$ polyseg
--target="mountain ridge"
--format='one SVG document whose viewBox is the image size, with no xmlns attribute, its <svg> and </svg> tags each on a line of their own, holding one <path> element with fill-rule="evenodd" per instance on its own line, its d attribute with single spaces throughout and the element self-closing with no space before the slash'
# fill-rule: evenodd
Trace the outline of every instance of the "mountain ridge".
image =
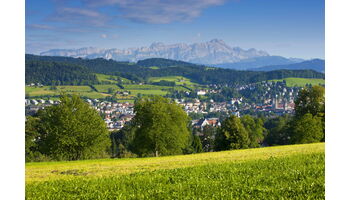
<svg viewBox="0 0 350 200">
<path fill-rule="evenodd" d="M 39 54 L 43 56 L 63 56 L 89 58 L 91 59 L 96 58 L 100 58 L 111 59 L 119 61 L 126 61 L 135 62 L 149 58 L 161 58 L 184 61 L 199 64 L 215 64 L 235 62 L 246 59 L 270 55 L 265 51 L 259 50 L 252 48 L 245 50 L 239 47 L 232 47 L 228 45 L 222 40 L 216 39 L 212 39 L 211 41 L 205 42 L 189 44 L 182 43 L 170 44 L 168 45 L 161 42 L 155 42 L 147 47 L 143 47 L 122 49 L 112 48 L 108 49 L 104 48 L 87 47 L 76 49 L 52 49 Z"/>
</svg>

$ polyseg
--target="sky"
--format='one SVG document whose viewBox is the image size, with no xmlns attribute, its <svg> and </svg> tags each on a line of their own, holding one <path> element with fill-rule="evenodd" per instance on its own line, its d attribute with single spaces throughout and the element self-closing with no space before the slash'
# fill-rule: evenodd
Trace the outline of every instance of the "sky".
<svg viewBox="0 0 350 200">
<path fill-rule="evenodd" d="M 88 47 L 111 48 L 123 49 L 133 47 L 149 46 L 154 42 L 162 42 L 166 44 L 185 43 L 189 44 L 209 41 L 213 39 L 220 39 L 225 41 L 228 45 L 245 49 L 253 48 L 266 51 L 271 55 L 277 55 L 288 57 L 308 59 L 317 58 L 324 58 L 325 52 L 325 0 L 141 0 L 26 0 L 26 52 L 35 54 L 52 49 L 66 49 Z"/>
</svg>

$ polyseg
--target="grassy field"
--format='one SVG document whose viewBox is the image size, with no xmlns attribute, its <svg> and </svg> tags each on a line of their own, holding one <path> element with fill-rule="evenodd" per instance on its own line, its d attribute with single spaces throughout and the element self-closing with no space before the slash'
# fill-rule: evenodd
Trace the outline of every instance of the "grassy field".
<svg viewBox="0 0 350 200">
<path fill-rule="evenodd" d="M 136 98 L 137 94 L 148 95 L 166 95 L 171 89 L 182 91 L 187 91 L 189 90 L 181 86 L 170 87 L 170 86 L 145 85 L 131 84 L 124 84 L 124 89 L 119 88 L 116 84 L 104 84 L 100 85 L 93 85 L 98 92 L 94 91 L 93 89 L 88 86 L 71 86 L 67 85 L 63 86 L 57 86 L 57 89 L 55 90 L 50 89 L 50 86 L 36 87 L 31 87 L 27 86 L 25 87 L 26 95 L 30 97 L 38 97 L 50 95 L 51 96 L 59 96 L 61 91 L 70 94 L 74 94 L 72 93 L 78 94 L 83 97 L 91 98 L 96 99 L 100 98 L 104 98 L 107 96 L 111 96 L 111 94 L 107 94 L 108 88 L 112 88 L 116 91 L 130 91 L 130 95 L 125 97 L 126 96 L 117 95 L 117 98 L 124 98 L 131 99 Z"/>
<path fill-rule="evenodd" d="M 176 85 L 185 85 L 183 84 L 190 85 L 199 85 L 196 83 L 191 82 L 191 80 L 182 76 L 166 76 L 164 77 L 153 77 L 149 78 L 149 81 L 152 82 L 158 82 L 162 80 L 168 81 L 175 82 Z"/>
<path fill-rule="evenodd" d="M 111 88 L 115 90 L 115 91 L 122 90 L 116 85 L 93 85 L 97 90 L 99 92 L 107 93 L 109 88 Z"/>
<path fill-rule="evenodd" d="M 207 153 L 151 158 L 108 159 L 65 162 L 26 163 L 26 199 L 33 199 L 324 199 L 324 143 L 296 145 Z"/>
<path fill-rule="evenodd" d="M 107 94 L 106 94 L 93 91 L 89 86 L 74 86 L 66 85 L 64 86 L 57 86 L 57 90 L 52 90 L 51 91 L 50 86 L 36 87 L 32 87 L 26 86 L 25 89 L 26 94 L 30 97 L 37 97 L 49 95 L 52 96 L 57 96 L 61 94 L 61 92 L 64 92 L 68 94 L 77 94 L 83 97 L 91 98 L 96 99 L 100 98 L 104 98 L 111 95 Z"/>
<path fill-rule="evenodd" d="M 102 81 L 106 82 L 110 82 L 110 84 L 114 84 L 118 83 L 118 78 L 120 79 L 123 84 L 128 84 L 132 82 L 128 79 L 122 77 L 110 75 L 100 74 L 96 73 L 98 74 L 96 74 L 98 81 L 102 82 Z"/>
<path fill-rule="evenodd" d="M 316 79 L 298 78 L 287 78 L 283 79 L 277 79 L 271 80 L 269 81 L 282 82 L 284 80 L 286 80 L 287 86 L 290 87 L 295 87 L 293 86 L 301 87 L 305 86 L 307 84 L 317 85 L 322 84 L 324 85 L 325 84 L 325 80 L 323 79 Z"/>
</svg>

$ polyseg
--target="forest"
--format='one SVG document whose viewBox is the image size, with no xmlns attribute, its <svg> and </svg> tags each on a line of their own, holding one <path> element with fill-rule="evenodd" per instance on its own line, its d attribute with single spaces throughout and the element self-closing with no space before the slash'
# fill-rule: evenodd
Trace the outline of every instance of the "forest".
<svg viewBox="0 0 350 200">
<path fill-rule="evenodd" d="M 154 58 L 141 61 L 137 63 L 122 62 L 100 58 L 94 59 L 88 59 L 64 57 L 52 56 L 39 56 L 26 54 L 26 83 L 39 82 L 45 85 L 52 85 L 53 82 L 61 84 L 75 84 L 87 85 L 97 81 L 93 73 L 97 73 L 120 76 L 136 82 L 147 82 L 149 78 L 153 77 L 172 76 L 183 76 L 190 79 L 194 82 L 201 84 L 226 84 L 231 86 L 275 79 L 281 79 L 290 77 L 309 78 L 319 78 L 324 79 L 325 75 L 321 73 L 311 70 L 278 70 L 265 72 L 243 71 L 210 67 L 202 65 L 197 65 L 180 61 Z M 151 68 L 155 66 L 158 68 Z"/>
</svg>

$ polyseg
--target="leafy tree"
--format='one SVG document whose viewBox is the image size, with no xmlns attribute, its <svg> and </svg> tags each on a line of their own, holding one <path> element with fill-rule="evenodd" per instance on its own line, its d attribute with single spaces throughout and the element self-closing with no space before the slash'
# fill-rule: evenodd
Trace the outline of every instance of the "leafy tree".
<svg viewBox="0 0 350 200">
<path fill-rule="evenodd" d="M 118 158 L 124 157 L 128 157 L 133 156 L 131 152 L 132 147 L 133 148 L 132 144 L 135 134 L 136 127 L 132 126 L 133 121 L 133 119 L 130 124 L 125 125 L 121 130 L 111 132 L 110 136 L 112 144 L 112 157 L 120 157 Z"/>
<path fill-rule="evenodd" d="M 283 145 L 290 144 L 290 123 L 292 119 L 289 115 L 286 115 L 278 117 L 267 120 L 264 126 L 267 130 L 267 135 L 264 140 L 265 145 Z"/>
<path fill-rule="evenodd" d="M 163 155 L 169 155 L 182 154 L 184 149 L 189 145 L 190 133 L 188 129 L 189 118 L 182 108 L 174 102 L 160 96 L 150 96 L 148 97 L 144 97 L 138 100 L 135 105 L 136 116 L 134 118 L 135 122 L 134 126 L 137 127 L 133 144 L 134 148 L 132 149 L 140 156 L 147 156 L 152 155 L 156 156 Z"/>
<path fill-rule="evenodd" d="M 315 116 L 309 113 L 308 113 L 299 118 L 298 118 L 293 122 L 292 139 L 291 137 L 292 143 L 299 144 L 310 143 L 319 142 L 324 138 L 324 134 L 322 125 L 322 121 L 321 117 Z"/>
<path fill-rule="evenodd" d="M 200 137 L 203 149 L 203 151 L 208 152 L 210 152 L 214 150 L 215 140 L 214 140 L 217 129 L 216 127 L 210 126 L 208 125 L 203 127 L 202 134 L 198 137 Z"/>
<path fill-rule="evenodd" d="M 296 117 L 301 117 L 306 114 L 309 113 L 313 115 L 314 116 L 316 115 L 323 116 L 325 111 L 325 91 L 324 87 L 320 86 L 315 86 L 311 87 L 307 87 L 300 91 L 298 97 L 295 102 L 295 111 Z"/>
<path fill-rule="evenodd" d="M 108 88 L 108 89 L 107 93 L 110 94 L 114 94 L 115 93 L 115 89 L 113 88 Z"/>
<path fill-rule="evenodd" d="M 43 154 L 46 155 L 55 160 L 76 160 L 103 157 L 107 155 L 107 151 L 110 146 L 110 142 L 108 138 L 108 131 L 104 122 L 97 112 L 75 94 L 71 97 L 63 94 L 60 98 L 61 104 L 51 106 L 39 111 L 37 115 L 39 122 L 35 124 L 30 120 L 31 125 L 28 125 L 28 133 L 31 131 L 35 132 L 39 135 L 35 142 L 38 146 L 38 151 Z"/>
<path fill-rule="evenodd" d="M 254 118 L 249 115 L 244 115 L 241 119 L 241 121 L 243 124 L 248 133 L 250 141 L 249 147 L 254 148 L 259 147 L 262 142 L 264 138 L 264 135 L 265 129 L 263 125 L 263 121 L 262 120 L 258 118 Z"/>
<path fill-rule="evenodd" d="M 195 135 L 193 135 L 193 139 L 192 146 L 194 150 L 195 153 L 199 153 L 203 152 L 202 144 L 200 139 L 199 136 Z"/>
<path fill-rule="evenodd" d="M 216 136 L 215 145 L 217 150 L 241 149 L 248 148 L 250 142 L 248 133 L 245 129 L 243 125 L 238 117 L 232 115 L 223 122 Z"/>
</svg>

